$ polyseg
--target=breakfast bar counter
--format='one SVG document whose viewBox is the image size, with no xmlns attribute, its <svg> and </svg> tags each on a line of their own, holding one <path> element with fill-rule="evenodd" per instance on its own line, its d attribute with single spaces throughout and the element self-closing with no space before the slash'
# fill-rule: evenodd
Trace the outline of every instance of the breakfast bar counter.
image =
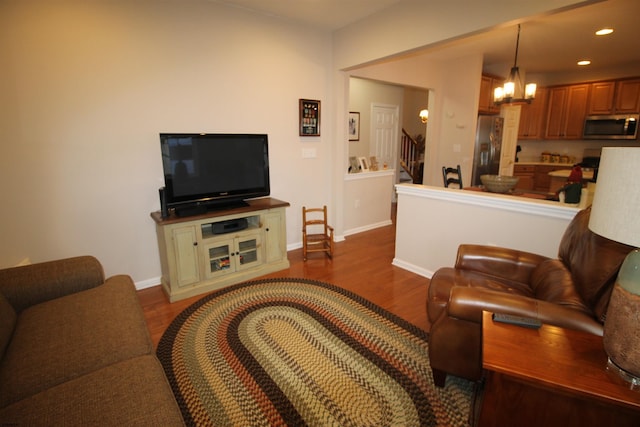
<svg viewBox="0 0 640 427">
<path fill-rule="evenodd" d="M 413 184 L 397 184 L 396 189 L 398 197 L 396 229 L 396 250 L 393 264 L 429 278 L 439 267 L 454 265 L 458 246 L 463 243 L 484 244 L 514 248 L 556 258 L 560 240 L 568 224 L 580 209 L 577 205 L 481 191 L 471 191 Z"/>
</svg>

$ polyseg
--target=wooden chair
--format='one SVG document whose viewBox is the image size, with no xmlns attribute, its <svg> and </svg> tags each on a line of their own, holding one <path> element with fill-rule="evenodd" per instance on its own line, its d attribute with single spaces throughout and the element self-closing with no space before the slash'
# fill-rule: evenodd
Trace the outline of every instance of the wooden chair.
<svg viewBox="0 0 640 427">
<path fill-rule="evenodd" d="M 463 189 L 461 169 L 459 164 L 456 168 L 450 167 L 444 167 L 443 165 L 442 171 L 443 175 L 444 187 L 448 188 L 452 184 L 457 184 L 459 189 Z"/>
<path fill-rule="evenodd" d="M 334 243 L 334 231 L 333 227 L 329 226 L 327 222 L 327 209 L 326 205 L 321 208 L 310 208 L 302 207 L 303 229 L 302 228 L 303 246 L 303 260 L 307 261 L 307 253 L 312 252 L 325 252 L 331 259 L 333 255 Z"/>
</svg>

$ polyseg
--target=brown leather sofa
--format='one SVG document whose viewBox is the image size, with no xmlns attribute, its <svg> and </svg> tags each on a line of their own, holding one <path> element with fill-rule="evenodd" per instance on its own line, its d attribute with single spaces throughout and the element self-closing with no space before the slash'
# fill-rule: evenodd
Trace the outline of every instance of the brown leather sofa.
<svg viewBox="0 0 640 427">
<path fill-rule="evenodd" d="M 156 356 L 134 285 L 129 275 L 116 275 L 105 280 L 102 266 L 96 258 L 84 256 L 0 270 L 0 426 L 184 426 L 182 415 L 160 363 Z"/>
<path fill-rule="evenodd" d="M 588 229 L 590 207 L 576 214 L 563 236 L 559 248 L 558 260 L 513 249 L 476 245 L 460 245 L 455 266 L 438 269 L 431 278 L 427 303 L 427 310 L 431 326 L 429 342 L 429 356 L 436 384 L 442 386 L 448 374 L 478 381 L 482 376 L 481 341 L 482 311 L 496 312 L 536 318 L 544 323 L 602 335 L 604 319 L 611 291 L 621 264 L 625 257 L 633 248 L 598 236 Z"/>
</svg>

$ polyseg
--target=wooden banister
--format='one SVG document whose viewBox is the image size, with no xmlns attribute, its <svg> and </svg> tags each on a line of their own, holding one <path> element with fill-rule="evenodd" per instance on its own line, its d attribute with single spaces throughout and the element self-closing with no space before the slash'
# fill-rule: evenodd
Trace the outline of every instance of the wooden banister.
<svg viewBox="0 0 640 427">
<path fill-rule="evenodd" d="M 422 171 L 418 160 L 420 155 L 424 149 L 415 139 L 408 134 L 404 128 L 402 129 L 401 148 L 401 154 L 400 163 L 402 167 L 411 177 L 413 183 L 422 183 Z"/>
</svg>

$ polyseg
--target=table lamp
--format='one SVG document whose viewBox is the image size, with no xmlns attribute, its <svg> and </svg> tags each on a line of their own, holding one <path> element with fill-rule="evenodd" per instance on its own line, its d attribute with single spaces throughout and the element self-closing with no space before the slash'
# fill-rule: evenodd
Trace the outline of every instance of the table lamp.
<svg viewBox="0 0 640 427">
<path fill-rule="evenodd" d="M 590 217 L 589 228 L 595 233 L 604 237 L 636 248 L 640 247 L 640 147 L 604 147 L 602 151 L 597 184 Z M 615 283 L 607 311 L 604 327 L 604 347 L 608 357 L 607 369 L 619 375 L 631 389 L 640 389 L 640 250 L 634 249 L 624 260 Z"/>
</svg>

